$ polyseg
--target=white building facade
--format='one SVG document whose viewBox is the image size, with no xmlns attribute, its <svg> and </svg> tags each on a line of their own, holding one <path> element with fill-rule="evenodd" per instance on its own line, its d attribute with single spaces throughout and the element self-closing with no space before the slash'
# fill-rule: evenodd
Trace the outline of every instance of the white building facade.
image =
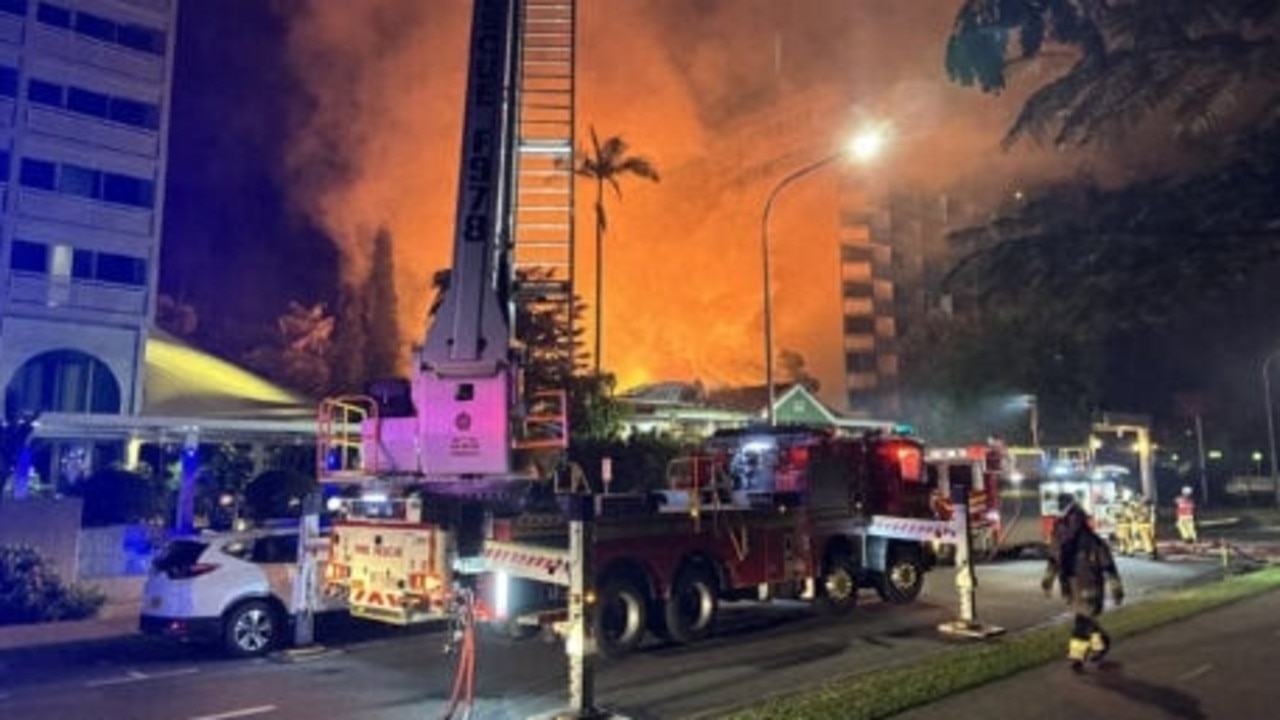
<svg viewBox="0 0 1280 720">
<path fill-rule="evenodd" d="M 178 0 L 0 0 L 0 287 L 0 378 L 10 410 L 131 416 L 141 412 L 147 335 L 156 304 Z"/>
</svg>

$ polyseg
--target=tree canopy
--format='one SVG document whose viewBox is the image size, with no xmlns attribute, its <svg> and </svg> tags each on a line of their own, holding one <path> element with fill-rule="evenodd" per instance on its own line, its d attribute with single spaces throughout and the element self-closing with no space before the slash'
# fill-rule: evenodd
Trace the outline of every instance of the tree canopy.
<svg viewBox="0 0 1280 720">
<path fill-rule="evenodd" d="M 1276 38 L 1277 0 L 966 0 L 957 14 L 946 48 L 946 70 L 953 81 L 994 93 L 1004 91 L 1015 68 L 1038 58 L 1063 57 L 1067 71 L 1034 91 L 1006 135 L 1006 144 L 1026 136 L 1058 146 L 1077 146 L 1129 131 L 1151 120 L 1164 121 L 1176 137 L 1194 137 L 1232 125 L 1274 124 L 1280 115 L 1280 98 L 1274 84 L 1280 72 L 1280 49 Z"/>
<path fill-rule="evenodd" d="M 1277 341 L 1271 320 L 1276 296 L 1271 279 L 1280 271 L 1280 213 L 1273 204 L 1280 183 L 1280 49 L 1276 0 L 967 0 L 959 10 L 946 49 L 946 67 L 953 81 L 985 92 L 1001 93 L 1021 65 L 1063 58 L 1059 74 L 1033 90 L 1004 136 L 1005 147 L 1025 139 L 1063 149 L 1157 136 L 1188 150 L 1186 160 L 1163 174 L 1108 187 L 1087 174 L 1028 190 L 988 222 L 950 236 L 958 259 L 944 290 L 977 312 L 963 322 L 941 323 L 934 329 L 955 341 L 948 352 L 954 359 L 981 344 L 976 338 L 1010 351 L 999 358 L 1009 383 L 1070 397 L 1076 406 L 1128 402 L 1152 412 L 1170 411 L 1177 392 L 1231 387 L 1237 398 L 1239 369 Z M 968 352 L 969 372 L 982 368 L 981 353 Z"/>
</svg>

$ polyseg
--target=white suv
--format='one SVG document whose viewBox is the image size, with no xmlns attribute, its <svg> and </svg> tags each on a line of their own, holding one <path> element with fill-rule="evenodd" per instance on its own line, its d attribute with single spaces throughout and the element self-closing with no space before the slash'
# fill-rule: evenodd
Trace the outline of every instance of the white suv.
<svg viewBox="0 0 1280 720">
<path fill-rule="evenodd" d="M 140 623 L 141 632 L 189 640 L 220 643 L 230 655 L 245 657 L 262 655 L 291 641 L 295 614 L 292 589 L 297 576 L 298 528 L 266 529 L 226 534 L 193 536 L 173 539 L 153 560 L 143 594 Z M 317 577 L 322 576 L 322 568 L 317 568 Z"/>
</svg>

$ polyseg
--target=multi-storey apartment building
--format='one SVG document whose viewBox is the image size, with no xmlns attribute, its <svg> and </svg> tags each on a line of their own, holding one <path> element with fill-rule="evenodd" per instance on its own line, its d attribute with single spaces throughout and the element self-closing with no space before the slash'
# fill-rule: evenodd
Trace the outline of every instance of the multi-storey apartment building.
<svg viewBox="0 0 1280 720">
<path fill-rule="evenodd" d="M 950 314 L 951 300 L 944 287 L 944 278 L 956 259 L 948 234 L 975 221 L 970 206 L 945 193 L 877 188 L 862 176 L 847 175 L 842 179 L 840 197 L 840 244 L 843 328 L 848 407 L 894 418 L 904 413 L 900 376 L 904 365 L 913 361 L 903 343 L 915 326 L 937 313 Z"/>
<path fill-rule="evenodd" d="M 177 0 L 0 0 L 0 377 L 10 409 L 131 416 L 141 409 L 146 341 L 155 306 L 161 236 Z"/>
</svg>

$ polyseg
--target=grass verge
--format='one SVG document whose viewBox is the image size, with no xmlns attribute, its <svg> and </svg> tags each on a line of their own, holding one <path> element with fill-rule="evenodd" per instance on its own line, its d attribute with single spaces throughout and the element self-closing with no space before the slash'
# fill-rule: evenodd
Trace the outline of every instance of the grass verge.
<svg viewBox="0 0 1280 720">
<path fill-rule="evenodd" d="M 829 681 L 816 688 L 756 703 L 752 707 L 720 716 L 724 720 L 877 720 L 1063 657 L 1069 627 L 1056 626 L 1038 628 L 941 651 L 911 664 L 884 668 Z M 1105 616 L 1106 629 L 1116 639 L 1124 638 L 1237 600 L 1280 588 L 1280 567 L 1274 567 L 1210 584 L 1174 592 L 1108 612 Z"/>
</svg>

